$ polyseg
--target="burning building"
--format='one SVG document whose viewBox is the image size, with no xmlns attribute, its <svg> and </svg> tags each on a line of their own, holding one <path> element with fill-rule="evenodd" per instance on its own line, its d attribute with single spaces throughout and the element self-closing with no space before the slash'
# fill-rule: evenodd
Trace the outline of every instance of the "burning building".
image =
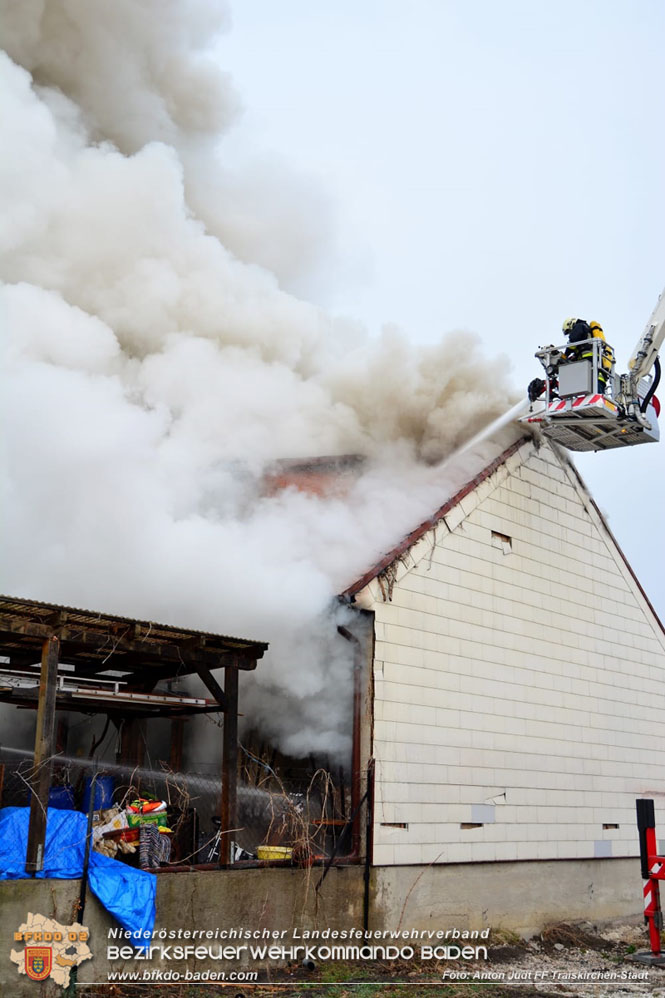
<svg viewBox="0 0 665 998">
<path fill-rule="evenodd" d="M 661 680 L 665 666 L 665 630 L 599 510 L 568 458 L 554 447 L 523 438 L 507 449 L 347 589 L 343 596 L 371 617 L 371 717 L 364 751 L 374 758 L 373 858 L 377 909 L 404 910 L 415 921 L 442 918 L 526 927 L 558 918 L 587 917 L 592 907 L 595 918 L 638 912 L 641 907 L 635 798 L 665 792 L 660 762 L 663 749 Z M 428 872 L 418 881 L 418 867 Z"/>
<path fill-rule="evenodd" d="M 664 790 L 657 771 L 663 631 L 597 508 L 565 456 L 508 428 L 461 454 L 459 447 L 516 401 L 503 370 L 467 333 L 418 349 L 390 328 L 377 339 L 284 291 L 273 273 L 255 263 L 264 242 L 282 246 L 282 234 L 254 218 L 255 191 L 245 192 L 246 232 L 225 224 L 224 207 L 238 191 L 223 162 L 223 136 L 237 112 L 237 95 L 209 51 L 209 41 L 225 24 L 225 4 L 174 4 L 119 2 L 1 2 L 5 54 L 0 61 L 8 133 L 0 271 L 9 336 L 2 397 L 7 413 L 3 591 L 211 634 L 256 634 L 271 644 L 258 669 L 242 679 L 239 711 L 260 739 L 248 762 L 250 782 L 273 766 L 272 753 L 345 771 L 344 811 L 321 818 L 352 829 L 345 862 L 327 877 L 305 917 L 327 917 L 381 926 L 400 921 L 497 921 L 524 928 L 556 915 L 589 911 L 581 884 L 592 885 L 596 915 L 639 910 L 639 877 L 632 797 Z M 229 894 L 248 921 L 292 919 L 302 870 L 233 869 L 159 878 L 161 918 L 178 923 L 190 902 L 216 922 L 231 916 Z M 183 769 L 218 764 L 219 730 L 201 726 L 183 747 Z M 243 876 L 246 889 L 217 896 L 204 878 Z M 291 247 L 299 241 L 300 195 L 284 213 Z M 4 741 L 26 748 L 25 730 L 4 725 Z M 80 730 L 81 744 L 96 746 L 103 731 Z M 303 226 L 302 257 L 315 254 L 310 245 Z"/>
</svg>

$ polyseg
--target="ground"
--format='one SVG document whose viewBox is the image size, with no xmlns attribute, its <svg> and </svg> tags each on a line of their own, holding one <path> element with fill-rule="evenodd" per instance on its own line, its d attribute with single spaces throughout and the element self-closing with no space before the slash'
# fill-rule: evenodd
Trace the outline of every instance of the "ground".
<svg viewBox="0 0 665 998">
<path fill-rule="evenodd" d="M 528 942 L 511 933 L 493 933 L 489 943 L 489 959 L 481 964 L 399 964 L 345 965 L 337 963 L 308 971 L 300 967 L 282 968 L 255 984 L 115 984 L 77 987 L 77 998 L 144 998 L 148 990 L 152 998 L 313 998 L 434 998 L 472 998 L 476 995 L 495 998 L 626 998 L 641 996 L 665 998 L 665 969 L 647 968 L 633 960 L 633 953 L 646 948 L 647 938 L 644 926 L 634 921 L 597 927 L 590 924 L 562 924 L 550 927 Z M 467 973 L 466 979 L 450 977 Z"/>
</svg>

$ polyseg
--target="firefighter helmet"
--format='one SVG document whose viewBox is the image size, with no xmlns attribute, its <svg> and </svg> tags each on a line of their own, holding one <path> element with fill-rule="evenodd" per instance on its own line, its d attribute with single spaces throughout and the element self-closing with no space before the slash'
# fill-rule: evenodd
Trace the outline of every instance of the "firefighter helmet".
<svg viewBox="0 0 665 998">
<path fill-rule="evenodd" d="M 567 318 L 564 322 L 562 328 L 564 333 L 569 334 L 578 320 L 575 318 Z"/>
</svg>

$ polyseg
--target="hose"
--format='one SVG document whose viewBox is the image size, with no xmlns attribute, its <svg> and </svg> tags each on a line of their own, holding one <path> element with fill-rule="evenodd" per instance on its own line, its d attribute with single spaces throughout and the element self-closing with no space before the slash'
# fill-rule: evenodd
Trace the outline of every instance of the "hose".
<svg viewBox="0 0 665 998">
<path fill-rule="evenodd" d="M 651 400 L 660 381 L 661 375 L 661 365 L 658 357 L 656 357 L 654 364 L 655 375 L 651 385 L 647 393 L 640 406 L 640 412 L 644 414 Z"/>
</svg>

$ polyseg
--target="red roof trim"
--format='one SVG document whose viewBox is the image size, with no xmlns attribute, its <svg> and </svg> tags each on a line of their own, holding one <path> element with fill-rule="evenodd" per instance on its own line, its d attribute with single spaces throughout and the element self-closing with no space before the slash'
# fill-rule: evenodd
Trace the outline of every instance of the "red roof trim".
<svg viewBox="0 0 665 998">
<path fill-rule="evenodd" d="M 390 551 L 375 565 L 341 594 L 344 597 L 354 597 L 394 561 L 405 553 L 430 530 L 434 528 L 460 501 L 472 492 L 484 481 L 488 478 L 510 457 L 526 442 L 533 438 L 526 436 L 521 438 L 512 445 L 487 466 L 482 472 L 470 481 L 431 516 L 403 539 L 397 546 Z"/>
</svg>

